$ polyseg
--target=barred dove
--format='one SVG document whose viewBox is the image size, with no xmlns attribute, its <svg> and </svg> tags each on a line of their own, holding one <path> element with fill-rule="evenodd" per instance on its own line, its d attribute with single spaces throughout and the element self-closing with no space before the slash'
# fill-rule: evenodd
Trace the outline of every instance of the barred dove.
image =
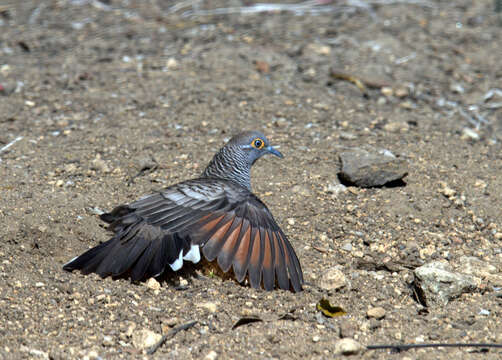
<svg viewBox="0 0 502 360">
<path fill-rule="evenodd" d="M 91 249 L 64 265 L 64 269 L 70 271 L 78 269 L 85 274 L 94 272 L 103 277 L 128 275 L 135 281 L 157 276 L 169 269 L 176 271 L 182 267 L 184 259 L 196 263 L 200 260 L 200 248 L 207 261 L 217 260 L 219 266 L 225 273 L 232 267 L 237 280 L 242 283 L 247 276 L 252 287 L 272 290 L 277 284 L 280 289 L 302 291 L 303 276 L 300 264 L 293 248 L 264 203 L 251 192 L 250 176 L 251 166 L 263 155 L 272 154 L 282 158 L 282 154 L 271 146 L 263 134 L 256 131 L 248 131 L 235 136 L 216 154 L 200 177 L 170 186 L 158 192 L 145 196 L 134 202 L 116 207 L 112 212 L 101 215 L 101 219 L 109 224 L 109 229 L 115 234 L 111 239 Z"/>
</svg>

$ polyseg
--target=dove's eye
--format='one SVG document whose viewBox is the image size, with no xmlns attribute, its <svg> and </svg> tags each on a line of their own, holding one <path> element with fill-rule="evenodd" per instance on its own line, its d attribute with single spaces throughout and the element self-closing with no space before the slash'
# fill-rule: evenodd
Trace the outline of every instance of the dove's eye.
<svg viewBox="0 0 502 360">
<path fill-rule="evenodd" d="M 256 138 L 251 142 L 251 146 L 257 149 L 262 149 L 264 146 L 264 141 L 261 139 L 260 138 Z"/>
</svg>

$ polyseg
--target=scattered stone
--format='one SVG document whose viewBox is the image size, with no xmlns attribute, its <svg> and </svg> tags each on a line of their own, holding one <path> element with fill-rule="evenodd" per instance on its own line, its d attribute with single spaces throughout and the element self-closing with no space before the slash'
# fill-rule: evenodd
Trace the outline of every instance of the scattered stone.
<svg viewBox="0 0 502 360">
<path fill-rule="evenodd" d="M 415 278 L 414 282 L 415 288 L 420 299 L 426 306 L 437 305 L 445 305 L 451 300 L 458 297 L 463 293 L 473 292 L 478 286 L 475 278 L 469 275 L 453 272 L 450 266 L 447 262 L 435 261 L 426 264 L 413 270 Z"/>
<path fill-rule="evenodd" d="M 341 131 L 339 137 L 343 140 L 355 140 L 359 137 L 357 135 L 347 132 Z"/>
<path fill-rule="evenodd" d="M 323 289 L 328 290 L 336 290 L 342 288 L 347 285 L 347 281 L 346 277 L 342 271 L 340 270 L 340 266 L 336 266 L 328 270 L 321 275 L 320 285 Z"/>
<path fill-rule="evenodd" d="M 270 65 L 268 62 L 260 60 L 255 60 L 257 61 L 254 61 L 255 68 L 258 72 L 266 74 L 270 73 L 271 66 Z"/>
<path fill-rule="evenodd" d="M 90 350 L 83 358 L 83 360 L 96 360 L 101 359 L 97 351 L 93 350 Z"/>
<path fill-rule="evenodd" d="M 480 136 L 478 132 L 477 132 L 473 129 L 465 127 L 462 131 L 461 139 L 466 140 L 471 140 L 476 141 L 480 139 Z"/>
<path fill-rule="evenodd" d="M 35 358 L 48 359 L 46 360 L 50 359 L 50 357 L 48 353 L 41 350 L 35 349 L 28 349 L 29 354 Z"/>
<path fill-rule="evenodd" d="M 441 183 L 440 193 L 444 195 L 446 197 L 451 200 L 455 197 L 457 191 L 451 188 L 445 183 Z"/>
<path fill-rule="evenodd" d="M 458 261 L 457 271 L 480 278 L 489 282 L 496 286 L 502 286 L 502 276 L 498 270 L 496 266 L 480 259 L 476 257 L 470 256 L 462 256 Z"/>
<path fill-rule="evenodd" d="M 135 330 L 137 326 L 136 323 L 131 323 L 128 327 L 125 333 L 125 335 L 129 338 L 133 335 L 134 331 Z"/>
<path fill-rule="evenodd" d="M 325 193 L 337 195 L 343 193 L 347 191 L 347 187 L 345 185 L 341 184 L 337 184 L 335 185 L 333 184 L 329 184 L 323 189 Z"/>
<path fill-rule="evenodd" d="M 298 185 L 293 186 L 291 189 L 292 192 L 297 193 L 303 196 L 307 197 L 311 196 L 311 191 L 307 186 L 298 184 Z"/>
<path fill-rule="evenodd" d="M 213 350 L 212 350 L 203 358 L 206 360 L 216 360 L 218 357 L 218 353 Z"/>
<path fill-rule="evenodd" d="M 106 346 L 110 346 L 114 345 L 113 339 L 112 336 L 106 335 L 104 336 L 103 337 L 103 345 Z"/>
<path fill-rule="evenodd" d="M 351 243 L 349 242 L 345 242 L 347 243 L 342 244 L 341 249 L 349 252 L 352 251 L 353 247 Z"/>
<path fill-rule="evenodd" d="M 377 99 L 377 104 L 379 105 L 383 105 L 387 104 L 387 99 L 385 97 L 381 96 Z"/>
<path fill-rule="evenodd" d="M 387 96 L 385 97 L 389 97 L 393 96 L 393 92 L 394 93 L 392 88 L 390 87 L 382 87 L 381 90 L 382 95 Z"/>
<path fill-rule="evenodd" d="M 147 329 L 142 329 L 132 334 L 132 342 L 134 347 L 141 350 L 147 349 L 151 347 L 160 341 L 162 337 L 162 335 Z"/>
<path fill-rule="evenodd" d="M 146 282 L 145 284 L 149 289 L 154 290 L 159 290 L 160 288 L 161 287 L 159 282 L 154 278 L 149 278 Z"/>
<path fill-rule="evenodd" d="M 175 69 L 179 66 L 178 61 L 174 58 L 172 57 L 168 59 L 166 63 L 166 68 L 169 69 Z"/>
<path fill-rule="evenodd" d="M 362 345 L 356 341 L 350 338 L 345 338 L 337 341 L 335 344 L 334 354 L 337 355 L 355 355 L 359 353 L 362 349 Z"/>
<path fill-rule="evenodd" d="M 290 122 L 288 121 L 283 117 L 278 117 L 273 123 L 273 125 L 280 128 L 284 128 L 290 125 Z"/>
<path fill-rule="evenodd" d="M 0 95 L 7 96 L 15 92 L 17 87 L 17 84 L 13 82 L 9 83 L 4 83 L 0 84 Z"/>
<path fill-rule="evenodd" d="M 367 317 L 370 318 L 381 319 L 385 317 L 386 313 L 385 309 L 381 307 L 373 307 L 375 308 L 370 308 L 367 312 Z"/>
<path fill-rule="evenodd" d="M 490 315 L 490 311 L 486 309 L 482 309 L 479 311 L 479 315 L 488 316 Z"/>
<path fill-rule="evenodd" d="M 102 158 L 101 160 L 101 156 L 98 154 L 96 158 L 93 161 L 92 159 L 91 168 L 92 170 L 96 170 L 101 172 L 104 173 L 110 173 L 111 171 L 107 164 L 106 163 Z"/>
<path fill-rule="evenodd" d="M 345 181 L 360 187 L 369 187 L 382 186 L 390 182 L 402 179 L 408 174 L 408 164 L 406 160 L 400 159 L 387 155 L 371 153 L 361 149 L 355 149 L 355 150 L 344 152 L 340 154 L 340 159 L 342 163 L 342 168 L 339 176 Z"/>
<path fill-rule="evenodd" d="M 331 53 L 331 49 L 330 46 L 326 45 L 319 44 L 315 43 L 312 43 L 307 46 L 307 51 L 311 51 L 317 54 L 322 55 L 328 55 Z"/>
<path fill-rule="evenodd" d="M 350 321 L 344 321 L 340 323 L 340 325 L 339 330 L 341 339 L 342 338 L 353 338 L 358 330 L 357 323 Z"/>
<path fill-rule="evenodd" d="M 64 167 L 64 171 L 71 174 L 76 172 L 77 170 L 77 166 L 75 164 L 71 163 L 70 164 L 66 164 Z"/>
<path fill-rule="evenodd" d="M 218 306 L 216 303 L 212 302 L 207 302 L 198 304 L 197 303 L 197 307 L 203 308 L 207 310 L 211 313 L 215 313 L 217 310 Z"/>
<path fill-rule="evenodd" d="M 173 317 L 162 320 L 163 324 L 167 325 L 167 326 L 172 328 L 173 327 L 179 323 L 179 319 L 176 317 Z"/>
<path fill-rule="evenodd" d="M 409 127 L 408 123 L 404 122 L 392 122 L 388 123 L 383 127 L 385 131 L 391 132 L 394 133 L 402 133 L 407 132 L 409 131 Z"/>
<path fill-rule="evenodd" d="M 315 344 L 316 343 L 320 341 L 320 337 L 316 335 L 314 336 L 313 336 L 312 340 Z"/>
<path fill-rule="evenodd" d="M 149 170 L 153 169 L 158 166 L 158 164 L 156 160 L 151 156 L 145 156 L 138 158 L 136 161 L 136 167 L 138 171 L 142 171 Z"/>
<path fill-rule="evenodd" d="M 458 83 L 455 83 L 450 85 L 450 89 L 453 93 L 462 94 L 466 91 L 462 85 Z"/>
<path fill-rule="evenodd" d="M 404 98 L 408 96 L 409 94 L 408 88 L 403 86 L 396 88 L 395 93 L 396 97 L 400 98 Z"/>
</svg>

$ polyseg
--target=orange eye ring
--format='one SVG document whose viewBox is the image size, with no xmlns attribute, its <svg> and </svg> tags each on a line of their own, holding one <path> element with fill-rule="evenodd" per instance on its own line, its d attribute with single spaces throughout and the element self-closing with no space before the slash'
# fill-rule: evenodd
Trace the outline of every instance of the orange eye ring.
<svg viewBox="0 0 502 360">
<path fill-rule="evenodd" d="M 265 142 L 260 138 L 256 138 L 251 142 L 251 146 L 257 149 L 261 149 L 265 146 Z"/>
</svg>

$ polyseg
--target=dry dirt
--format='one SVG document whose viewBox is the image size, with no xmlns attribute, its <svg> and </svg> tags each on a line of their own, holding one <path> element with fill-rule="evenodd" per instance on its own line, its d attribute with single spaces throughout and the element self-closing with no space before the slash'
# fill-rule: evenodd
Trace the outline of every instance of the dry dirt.
<svg viewBox="0 0 502 360">
<path fill-rule="evenodd" d="M 156 1 L 97 0 L 7 1 L 0 2 L 0 358 L 35 358 L 250 358 L 331 358 L 340 337 L 350 337 L 364 345 L 388 343 L 442 342 L 502 342 L 502 295 L 498 281 L 485 277 L 478 288 L 442 306 L 426 308 L 414 299 L 410 286 L 415 266 L 442 259 L 461 271 L 461 257 L 472 256 L 496 267 L 495 280 L 502 269 L 502 96 L 489 90 L 502 86 L 502 27 L 492 1 L 394 1 L 339 1 L 315 7 L 316 13 L 277 12 L 216 14 L 204 10 L 254 5 L 248 1 L 179 3 Z M 199 267 L 153 290 L 144 284 L 64 272 L 63 263 L 109 237 L 95 213 L 181 180 L 197 176 L 226 138 L 243 129 L 261 129 L 286 156 L 283 160 L 269 157 L 260 160 L 253 170 L 253 190 L 266 202 L 298 252 L 308 284 L 302 293 L 258 291 L 212 275 Z M 409 162 L 411 171 L 401 186 L 366 189 L 351 187 L 338 193 L 339 152 L 357 147 L 372 151 L 386 149 Z M 377 359 L 426 359 L 477 358 L 472 349 L 422 349 L 399 353 L 369 350 L 352 358 Z M 169 338 L 153 355 L 144 355 L 132 342 L 142 328 L 161 334 L 190 321 L 197 321 L 196 325 Z M 316 303 L 324 297 L 348 311 L 346 316 L 326 319 L 316 309 Z M 325 272 L 336 268 L 346 277 L 345 287 L 328 291 L 321 287 Z M 366 97 L 353 82 L 329 76 L 331 68 L 369 84 Z M 242 316 L 258 315 L 263 321 L 231 328 Z M 386 310 L 384 319 L 367 318 L 367 310 L 378 306 Z M 491 349 L 482 358 L 499 359 L 501 349 Z M 157 162 L 158 167 L 134 177 L 143 166 Z"/>
</svg>

